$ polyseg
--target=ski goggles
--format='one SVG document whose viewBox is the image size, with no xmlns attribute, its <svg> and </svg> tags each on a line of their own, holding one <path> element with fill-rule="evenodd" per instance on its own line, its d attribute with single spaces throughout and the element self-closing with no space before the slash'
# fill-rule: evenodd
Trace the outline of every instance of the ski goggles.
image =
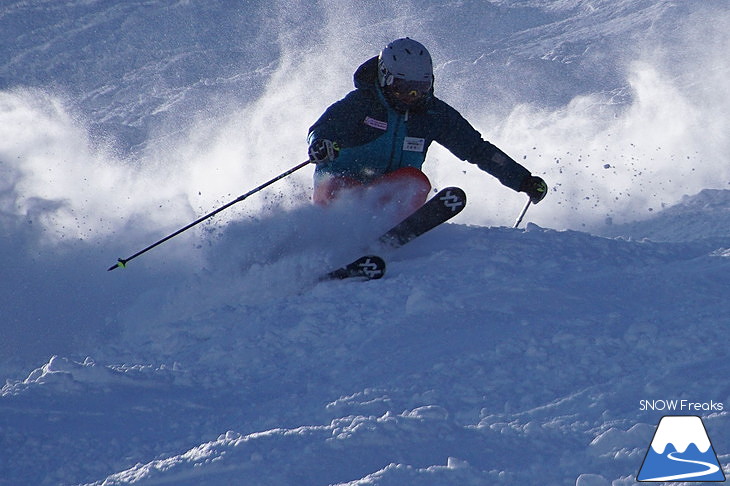
<svg viewBox="0 0 730 486">
<path fill-rule="evenodd" d="M 393 78 L 391 83 L 386 86 L 386 89 L 389 94 L 399 100 L 407 103 L 421 100 L 428 95 L 431 89 L 432 85 L 431 81 L 420 81 L 408 80 L 400 78 Z"/>
</svg>

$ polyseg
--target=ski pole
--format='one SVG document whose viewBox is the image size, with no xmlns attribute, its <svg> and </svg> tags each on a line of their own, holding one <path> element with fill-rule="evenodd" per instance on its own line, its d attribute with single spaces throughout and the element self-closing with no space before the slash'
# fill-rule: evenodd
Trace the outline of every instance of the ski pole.
<svg viewBox="0 0 730 486">
<path fill-rule="evenodd" d="M 133 255 L 125 259 L 119 258 L 116 264 L 108 268 L 108 272 L 119 267 L 124 268 L 128 262 L 152 249 L 178 235 L 200 223 L 210 218 L 233 205 L 260 191 L 275 182 L 284 178 L 309 164 L 310 160 L 307 160 L 255 188 L 232 201 L 205 215 L 162 239 L 139 251 Z"/>
<path fill-rule="evenodd" d="M 517 228 L 521 223 L 527 211 L 531 204 L 531 199 L 528 199 L 528 200 L 521 212 L 513 227 L 513 228 Z"/>
</svg>

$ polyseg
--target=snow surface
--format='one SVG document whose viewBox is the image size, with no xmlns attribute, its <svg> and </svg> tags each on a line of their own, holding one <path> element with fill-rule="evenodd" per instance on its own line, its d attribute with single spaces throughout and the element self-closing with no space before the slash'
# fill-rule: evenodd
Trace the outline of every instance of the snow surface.
<svg viewBox="0 0 730 486">
<path fill-rule="evenodd" d="M 730 176 L 728 130 L 730 11 L 725 1 L 544 0 L 345 2 L 7 1 L 0 6 L 0 366 L 5 383 L 0 394 L 0 485 L 206 484 L 389 485 L 574 484 L 578 486 L 632 485 L 662 415 L 700 415 L 727 476 L 730 471 L 730 365 L 727 338 L 730 316 Z M 310 167 L 114 272 L 104 271 L 115 262 L 304 160 L 306 129 L 328 104 L 350 90 L 352 71 L 388 41 L 407 34 L 429 45 L 436 61 L 437 93 L 462 111 L 488 138 L 550 182 L 547 200 L 529 210 L 523 229 L 509 228 L 526 200 L 435 146 L 424 168 L 437 188 L 458 184 L 466 189 L 470 203 L 458 218 L 396 252 L 386 252 L 388 275 L 378 282 L 317 282 L 317 274 L 359 256 L 388 220 L 349 201 L 327 211 L 309 205 Z M 662 410 L 672 399 L 700 405 L 698 410 Z"/>
</svg>

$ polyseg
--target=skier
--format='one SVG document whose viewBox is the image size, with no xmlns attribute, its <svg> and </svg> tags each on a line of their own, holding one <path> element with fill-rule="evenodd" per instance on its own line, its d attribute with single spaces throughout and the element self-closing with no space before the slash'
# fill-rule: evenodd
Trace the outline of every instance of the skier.
<svg viewBox="0 0 730 486">
<path fill-rule="evenodd" d="M 547 184 L 482 137 L 455 109 L 435 96 L 433 89 L 434 80 L 431 55 L 421 43 L 407 37 L 392 41 L 376 56 L 363 63 L 354 73 L 354 90 L 328 108 L 309 130 L 308 138 L 310 162 L 315 163 L 313 203 L 326 206 L 347 190 L 377 186 L 386 188 L 386 203 L 395 202 L 407 216 L 424 203 L 431 189 L 431 183 L 421 169 L 431 142 L 435 141 L 447 148 L 456 156 L 495 176 L 502 184 L 514 190 L 526 193 L 534 204 L 540 202 L 547 193 Z"/>
</svg>

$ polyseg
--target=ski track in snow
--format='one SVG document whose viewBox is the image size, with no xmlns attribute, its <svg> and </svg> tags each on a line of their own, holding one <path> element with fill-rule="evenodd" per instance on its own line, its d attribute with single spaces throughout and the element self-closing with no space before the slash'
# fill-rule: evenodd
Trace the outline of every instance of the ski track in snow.
<svg viewBox="0 0 730 486">
<path fill-rule="evenodd" d="M 129 2 L 118 5 L 78 2 L 6 2 L 0 10 L 0 104 L 0 253 L 2 270 L 0 368 L 6 381 L 0 392 L 0 485 L 245 484 L 270 485 L 475 485 L 574 484 L 578 486 L 632 486 L 662 411 L 640 411 L 640 400 L 683 399 L 724 404 L 725 410 L 703 410 L 701 414 L 725 472 L 730 462 L 728 326 L 730 322 L 730 192 L 727 185 L 727 12 L 711 2 L 493 0 L 489 2 L 401 2 L 393 19 L 355 2 L 318 1 L 304 8 L 285 2 L 256 3 L 239 10 L 220 2 Z M 516 215 L 524 200 L 451 160 L 426 167 L 436 186 L 464 185 L 470 201 L 462 215 L 396 251 L 384 252 L 388 272 L 381 281 L 316 282 L 319 275 L 368 251 L 367 243 L 390 225 L 388 214 L 373 214 L 351 200 L 327 211 L 301 204 L 310 183 L 302 173 L 112 273 L 103 272 L 115 258 L 160 237 L 300 160 L 306 129 L 327 103 L 349 89 L 354 57 L 363 60 L 394 34 L 412 25 L 434 49 L 439 88 L 503 146 L 505 142 L 555 185 L 546 201 L 528 211 L 524 230 L 498 226 Z M 683 69 L 664 71 L 630 63 L 655 57 Z M 686 32 L 708 34 L 704 44 L 683 45 Z M 473 94 L 502 103 L 484 107 Z"/>
</svg>

